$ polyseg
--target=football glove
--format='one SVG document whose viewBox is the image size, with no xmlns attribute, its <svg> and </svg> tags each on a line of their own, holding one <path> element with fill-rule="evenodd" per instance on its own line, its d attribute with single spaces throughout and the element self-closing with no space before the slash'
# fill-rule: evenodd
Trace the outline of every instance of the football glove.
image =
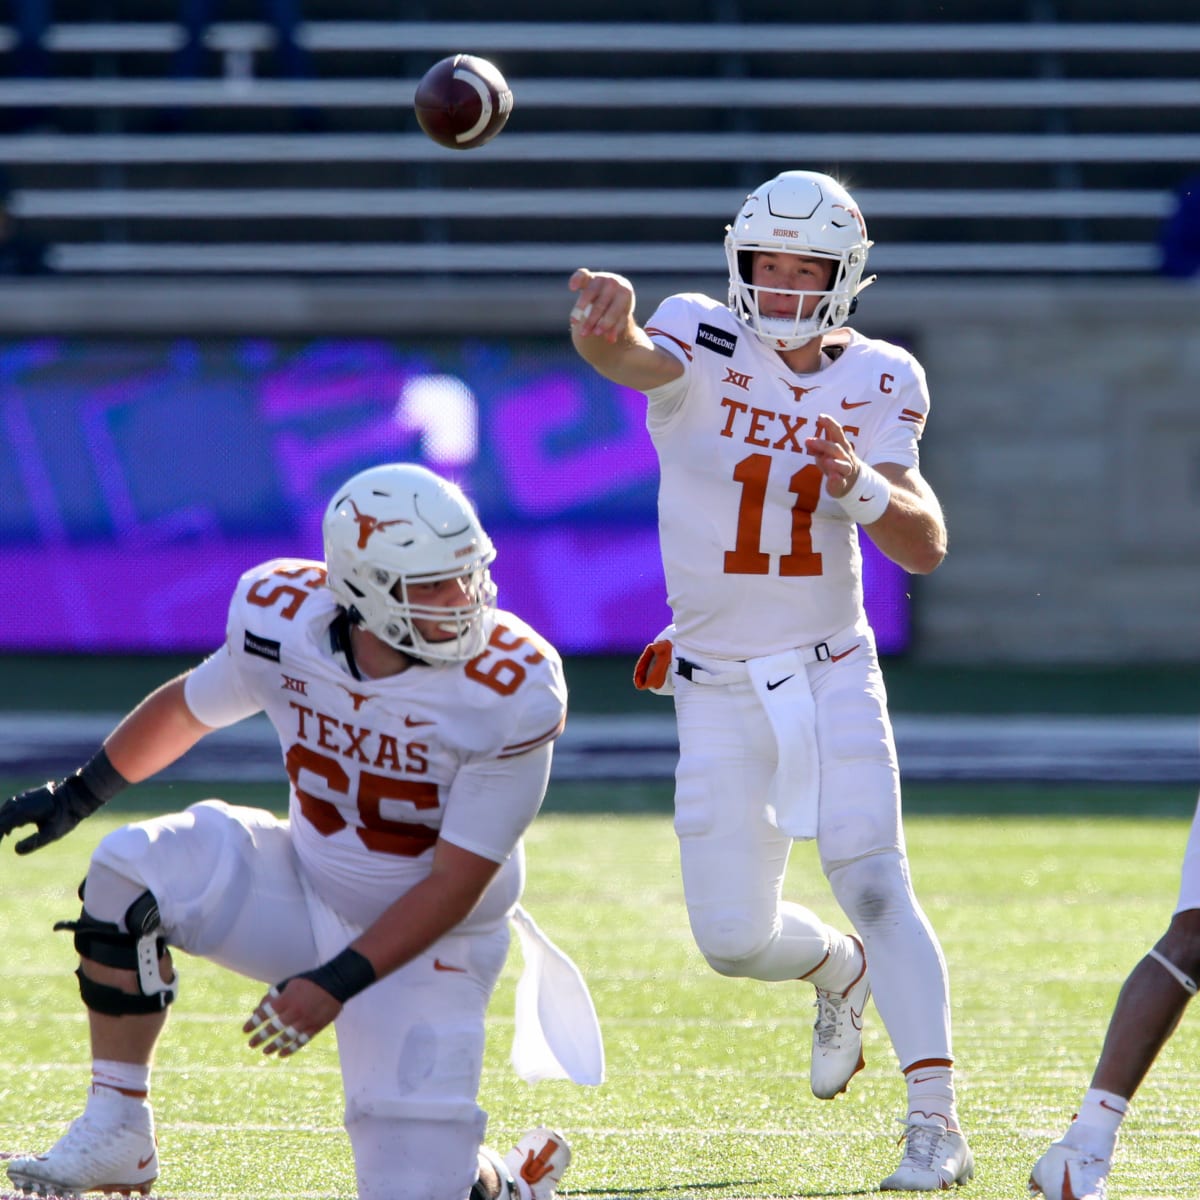
<svg viewBox="0 0 1200 1200">
<path fill-rule="evenodd" d="M 37 826 L 37 831 L 16 844 L 16 853 L 24 855 L 62 837 L 128 785 L 128 781 L 114 768 L 103 747 L 81 770 L 57 783 L 52 781 L 11 798 L 0 809 L 0 840 L 19 826 L 33 824 Z"/>
<path fill-rule="evenodd" d="M 103 801 L 96 797 L 78 775 L 73 775 L 58 783 L 50 782 L 9 799 L 0 809 L 0 839 L 21 825 L 36 824 L 37 832 L 17 843 L 15 849 L 18 854 L 27 854 L 66 835 L 82 820 L 100 807 Z"/>
</svg>

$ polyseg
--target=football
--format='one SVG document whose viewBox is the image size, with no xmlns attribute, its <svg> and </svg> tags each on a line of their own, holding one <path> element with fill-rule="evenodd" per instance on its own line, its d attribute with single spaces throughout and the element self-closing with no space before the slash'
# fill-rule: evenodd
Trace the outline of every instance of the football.
<svg viewBox="0 0 1200 1200">
<path fill-rule="evenodd" d="M 473 55 L 458 54 L 443 59 L 431 66 L 419 82 L 414 99 L 415 114 L 422 129 L 433 141 L 447 148 L 462 150 L 473 149 L 489 141 L 502 130 L 512 111 L 513 95 L 501 72 L 488 60 Z"/>
</svg>

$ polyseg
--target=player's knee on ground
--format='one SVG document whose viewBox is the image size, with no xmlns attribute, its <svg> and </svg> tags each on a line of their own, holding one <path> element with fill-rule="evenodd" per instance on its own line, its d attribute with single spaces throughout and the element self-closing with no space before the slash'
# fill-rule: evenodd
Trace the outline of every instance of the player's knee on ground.
<svg viewBox="0 0 1200 1200">
<path fill-rule="evenodd" d="M 476 1109 L 477 1116 L 463 1121 L 408 1119 L 404 1117 L 355 1115 L 346 1122 L 355 1158 L 359 1200 L 392 1200 L 401 1195 L 407 1200 L 459 1200 L 470 1192 L 479 1172 L 479 1152 L 487 1117 Z"/>
</svg>

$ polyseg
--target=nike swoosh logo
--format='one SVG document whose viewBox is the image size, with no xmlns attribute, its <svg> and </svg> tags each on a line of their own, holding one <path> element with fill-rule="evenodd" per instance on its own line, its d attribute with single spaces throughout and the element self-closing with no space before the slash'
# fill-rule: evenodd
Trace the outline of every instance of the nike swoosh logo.
<svg viewBox="0 0 1200 1200">
<path fill-rule="evenodd" d="M 939 1078 L 931 1076 L 932 1077 L 921 1077 L 919 1078 L 915 1077 L 908 1081 L 915 1085 L 923 1083 L 932 1080 Z"/>
<path fill-rule="evenodd" d="M 873 401 L 851 402 L 844 398 L 841 401 L 841 407 L 845 410 L 851 410 L 868 405 Z"/>
<path fill-rule="evenodd" d="M 775 681 L 769 681 L 765 684 L 768 691 L 772 691 L 774 690 L 794 677 L 794 673 Z"/>
<path fill-rule="evenodd" d="M 830 662 L 837 662 L 843 659 L 852 653 L 860 647 L 861 643 L 857 643 L 849 649 L 839 654 L 830 654 Z"/>
<path fill-rule="evenodd" d="M 140 1159 L 137 1164 L 137 1170 L 143 1170 L 154 1160 L 154 1151 L 150 1155 L 143 1159 Z"/>
<path fill-rule="evenodd" d="M 1118 1108 L 1109 1104 L 1102 1098 L 1099 1102 L 1100 1107 L 1107 1109 L 1107 1110 L 1122 1116 L 1126 1115 L 1126 1110 Z"/>
<path fill-rule="evenodd" d="M 857 1031 L 861 1032 L 863 1027 L 862 1024 L 863 1010 L 855 1011 L 851 1005 L 850 1012 L 852 1025 Z"/>
<path fill-rule="evenodd" d="M 467 969 L 443 963 L 439 958 L 435 958 L 433 966 L 436 971 L 460 973 L 467 973 Z"/>
<path fill-rule="evenodd" d="M 411 728 L 433 725 L 435 722 L 431 720 L 421 720 L 415 719 L 406 714 L 404 721 L 405 726 Z"/>
</svg>

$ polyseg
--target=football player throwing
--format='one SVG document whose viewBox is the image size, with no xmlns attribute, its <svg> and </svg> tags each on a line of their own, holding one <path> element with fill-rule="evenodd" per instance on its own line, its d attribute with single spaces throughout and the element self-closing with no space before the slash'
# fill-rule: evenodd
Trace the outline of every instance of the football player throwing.
<svg viewBox="0 0 1200 1200">
<path fill-rule="evenodd" d="M 923 370 L 910 352 L 845 327 L 862 289 L 870 241 L 857 203 L 834 178 L 808 171 L 787 171 L 751 192 L 727 233 L 728 302 L 696 294 L 670 295 L 642 327 L 635 318 L 635 290 L 625 277 L 581 268 L 570 278 L 572 342 L 600 375 L 647 394 L 649 430 L 660 462 L 659 538 L 674 623 L 644 654 L 635 676 L 641 685 L 674 692 L 680 747 L 674 808 L 685 897 L 694 938 L 710 966 L 722 974 L 772 981 L 804 979 L 816 988 L 811 1085 L 821 1099 L 841 1094 L 862 1065 L 862 1021 L 872 992 L 908 1085 L 903 1158 L 882 1189 L 935 1192 L 968 1181 L 974 1168 L 956 1113 L 947 972 L 938 941 L 912 890 L 902 828 L 898 768 L 883 679 L 863 602 L 860 527 L 882 552 L 912 574 L 933 571 L 946 552 L 946 530 L 938 501 L 918 469 L 918 446 L 930 404 Z M 823 872 L 855 932 L 846 934 L 781 895 L 790 848 L 796 838 L 816 839 Z"/>
</svg>

